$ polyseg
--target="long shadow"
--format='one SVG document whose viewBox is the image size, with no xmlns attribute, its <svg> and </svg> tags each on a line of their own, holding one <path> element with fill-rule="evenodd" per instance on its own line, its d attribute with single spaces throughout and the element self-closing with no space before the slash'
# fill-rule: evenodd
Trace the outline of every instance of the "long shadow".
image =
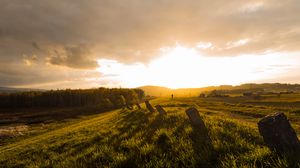
<svg viewBox="0 0 300 168">
<path fill-rule="evenodd" d="M 192 128 L 192 131 L 189 136 L 191 137 L 193 149 L 198 158 L 198 162 L 197 163 L 199 167 L 213 167 L 217 162 L 216 152 L 213 147 L 211 138 L 210 137 L 207 127 L 201 127 L 191 124 Z"/>
<path fill-rule="evenodd" d="M 117 122 L 113 125 L 117 125 L 117 126 L 114 133 L 109 132 L 105 133 L 97 134 L 92 138 L 88 141 L 72 144 L 72 148 L 73 148 L 77 149 L 72 152 L 72 156 L 82 152 L 83 150 L 95 145 L 98 145 L 103 144 L 103 139 L 107 145 L 111 145 L 114 149 L 115 151 L 120 152 L 125 152 L 130 153 L 130 149 L 124 148 L 121 144 L 123 140 L 129 139 L 136 135 L 136 134 L 144 129 L 143 125 L 147 124 L 148 122 L 148 118 L 152 114 L 142 109 L 140 110 L 130 110 L 124 109 L 120 111 L 118 115 L 119 115 L 117 119 L 109 122 Z M 60 147 L 54 147 L 58 149 L 52 149 L 55 151 L 60 151 L 60 148 L 63 148 L 63 146 L 58 146 Z"/>
<path fill-rule="evenodd" d="M 179 126 L 177 125 L 176 125 L 181 118 L 177 116 L 173 115 L 159 115 L 158 113 L 156 114 L 152 114 L 155 115 L 154 119 L 149 123 L 148 121 L 148 123 L 144 125 L 143 130 L 148 130 L 146 131 L 144 131 L 141 137 L 143 137 L 141 144 L 145 144 L 152 141 L 155 134 L 159 129 L 168 128 L 173 128 Z"/>
<path fill-rule="evenodd" d="M 175 116 L 162 116 L 158 114 L 148 112 L 144 110 L 137 110 L 133 111 L 125 111 L 120 113 L 122 119 L 115 124 L 120 126 L 118 128 L 117 126 L 118 133 L 110 137 L 110 143 L 114 145 L 115 150 L 122 150 L 126 152 L 130 149 L 123 149 L 121 146 L 121 149 L 120 148 L 122 141 L 134 137 L 137 133 L 141 133 L 140 137 L 142 137 L 141 141 L 141 145 L 151 142 L 152 139 L 156 131 L 162 128 L 174 127 L 176 124 L 176 122 L 179 118 Z M 153 117 L 155 117 L 150 123 L 150 121 L 149 117 L 153 116 L 151 115 L 156 115 Z"/>
<path fill-rule="evenodd" d="M 168 149 L 168 137 L 160 136 L 159 139 L 155 139 L 152 137 L 156 136 L 158 130 L 163 129 L 175 128 L 172 134 L 179 137 L 185 134 L 189 137 L 192 143 L 192 147 L 199 167 L 210 167 L 215 166 L 211 164 L 218 162 L 213 161 L 215 153 L 212 146 L 211 141 L 209 137 L 207 128 L 205 131 L 194 126 L 192 126 L 192 132 L 187 135 L 184 129 L 190 126 L 190 122 L 186 119 L 177 115 L 167 115 L 163 116 L 156 113 L 151 113 L 146 110 L 123 110 L 118 114 L 118 118 L 114 121 L 116 126 L 113 133 L 99 136 L 94 138 L 87 144 L 77 144 L 80 145 L 76 148 L 87 148 L 87 146 L 91 146 L 99 144 L 102 144 L 104 139 L 106 144 L 112 147 L 115 152 L 120 152 L 127 156 L 127 158 L 121 166 L 129 166 L 134 167 L 139 165 L 141 161 L 146 161 L 151 159 L 152 153 L 162 153 L 166 154 L 174 151 L 170 151 L 171 147 Z M 148 143 L 152 143 L 157 146 L 153 149 L 152 148 L 150 152 L 151 154 L 143 155 L 140 154 L 140 147 Z M 130 146 L 124 145 L 124 141 L 129 140 L 136 136 L 138 136 L 139 140 L 139 145 L 133 143 L 134 147 Z M 173 158 L 173 153 L 168 156 Z M 152 156 L 161 156 L 155 154 Z M 137 145 L 137 149 L 135 146 Z M 173 160 L 172 158 L 169 159 Z"/>
<path fill-rule="evenodd" d="M 149 122 L 148 117 L 152 114 L 147 112 L 143 110 L 135 110 L 133 111 L 123 111 L 119 114 L 122 115 L 122 119 L 117 122 L 116 125 L 119 125 L 118 130 L 121 134 L 128 133 L 128 130 L 130 130 L 134 129 L 134 131 L 130 131 L 130 135 L 132 135 L 136 133 L 137 131 L 141 130 L 141 127 L 133 128 L 136 126 L 140 126 Z"/>
<path fill-rule="evenodd" d="M 111 134 L 103 135 L 101 137 L 97 137 L 91 140 L 88 145 L 101 144 L 105 138 L 105 142 L 112 147 L 115 152 L 120 152 L 126 155 L 127 159 L 118 166 L 124 167 L 128 166 L 133 167 L 138 167 L 142 161 L 152 160 L 151 159 L 152 154 L 157 152 L 162 153 L 166 153 L 171 152 L 167 145 L 171 145 L 168 142 L 168 137 L 160 136 L 157 143 L 153 138 L 158 130 L 161 129 L 176 128 L 172 135 L 178 136 L 178 137 L 185 133 L 185 128 L 189 126 L 189 121 L 179 116 L 175 115 L 170 115 L 162 116 L 157 113 L 151 113 L 145 110 L 134 110 L 132 111 L 126 110 L 119 112 L 119 118 L 115 121 L 116 129 L 115 127 L 116 132 Z M 214 162 L 214 151 L 211 142 L 208 135 L 208 131 L 205 133 L 197 127 L 192 127 L 192 132 L 187 136 L 191 139 L 194 152 L 198 162 L 197 162 L 199 167 L 212 167 Z M 150 154 L 139 154 L 140 147 L 147 143 L 152 143 L 152 142 L 156 145 L 154 149 L 151 149 Z M 125 141 L 135 137 L 138 136 L 139 140 L 139 144 L 135 147 L 128 146 L 123 144 Z M 86 148 L 85 144 L 79 144 L 84 146 L 82 147 Z M 160 156 L 160 154 L 158 155 L 154 154 L 153 156 Z M 173 157 L 172 153 L 169 157 Z"/>
<path fill-rule="evenodd" d="M 144 132 L 143 137 L 144 137 L 143 139 L 143 143 L 145 143 L 149 141 L 150 141 L 150 140 L 153 136 L 156 131 L 160 128 L 163 128 L 161 127 L 163 124 L 164 120 L 164 116 L 156 115 L 153 121 L 148 125 L 146 129 L 147 129 L 147 132 Z"/>
<path fill-rule="evenodd" d="M 118 149 L 119 148 L 122 141 L 133 137 L 139 132 L 144 130 L 146 126 L 149 122 L 149 117 L 153 114 L 148 112 L 147 111 L 142 109 L 137 109 L 139 110 L 127 111 L 125 110 L 123 111 L 119 114 L 121 119 L 119 120 L 115 123 L 117 126 L 116 131 L 117 129 L 117 133 L 111 136 L 109 142 L 114 145 L 115 149 Z"/>
<path fill-rule="evenodd" d="M 212 142 L 209 136 L 209 133 L 207 128 L 200 128 L 196 126 L 192 125 L 192 131 L 188 136 L 190 137 L 195 155 L 197 156 L 197 165 L 200 167 L 211 167 L 218 162 L 215 161 L 217 160 L 216 153 L 213 147 Z M 153 121 L 148 125 L 147 130 L 143 135 L 144 138 L 142 143 L 150 142 L 157 130 L 164 128 L 176 128 L 172 135 L 174 135 L 178 137 L 185 133 L 185 128 L 189 126 L 190 122 L 189 121 L 185 119 L 175 115 L 171 115 L 167 116 L 156 115 Z M 156 146 L 163 149 L 160 149 L 165 152 L 169 151 L 166 148 L 167 144 L 163 143 L 162 144 L 164 145 L 160 145 Z M 162 135 L 162 139 L 164 140 L 164 138 Z"/>
</svg>

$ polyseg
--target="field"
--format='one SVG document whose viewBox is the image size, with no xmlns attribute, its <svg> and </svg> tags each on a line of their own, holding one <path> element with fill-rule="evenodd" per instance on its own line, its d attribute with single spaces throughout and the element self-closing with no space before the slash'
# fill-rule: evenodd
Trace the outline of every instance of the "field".
<svg viewBox="0 0 300 168">
<path fill-rule="evenodd" d="M 266 95 L 258 100 L 239 96 L 216 98 L 176 98 L 172 100 L 168 98 L 159 98 L 149 101 L 153 105 L 161 104 L 167 112 L 166 116 L 160 116 L 157 112 L 151 113 L 146 110 L 144 104 L 141 110 L 135 109 L 131 110 L 121 109 L 105 112 L 95 108 L 55 109 L 50 110 L 40 109 L 29 110 L 25 112 L 17 110 L 9 113 L 4 110 L 0 112 L 1 118 L 7 118 L 1 122 L 0 161 L 0 167 L 300 167 L 300 155 L 295 154 L 280 156 L 267 148 L 258 132 L 257 123 L 263 116 L 277 112 L 285 112 L 294 128 L 300 138 L 300 94 L 284 94 L 279 96 L 273 95 Z M 191 125 L 184 111 L 190 107 L 197 107 L 208 129 L 210 140 L 204 139 L 198 130 Z M 70 115 L 58 115 L 61 113 L 70 113 Z"/>
</svg>

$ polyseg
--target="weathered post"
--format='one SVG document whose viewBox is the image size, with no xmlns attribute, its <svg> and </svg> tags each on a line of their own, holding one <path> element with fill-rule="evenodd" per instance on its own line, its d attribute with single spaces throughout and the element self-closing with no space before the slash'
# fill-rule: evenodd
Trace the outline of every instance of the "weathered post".
<svg viewBox="0 0 300 168">
<path fill-rule="evenodd" d="M 123 111 L 126 107 L 126 100 L 124 96 L 122 94 L 120 97 L 120 101 L 122 108 Z"/>
<path fill-rule="evenodd" d="M 160 105 L 156 105 L 155 107 L 156 109 L 160 114 L 161 115 L 165 115 L 166 113 L 166 112 Z"/>
<path fill-rule="evenodd" d="M 136 103 L 136 107 L 137 105 L 138 109 L 142 109 L 140 105 L 138 104 L 140 103 Z"/>
<path fill-rule="evenodd" d="M 190 120 L 192 125 L 198 127 L 203 128 L 201 127 L 205 127 L 204 123 L 199 114 L 198 110 L 196 108 L 192 107 L 193 108 L 190 108 L 186 110 L 186 114 L 188 115 L 189 119 Z"/>
<path fill-rule="evenodd" d="M 263 137 L 264 141 L 268 147 L 272 150 L 274 150 L 279 153 L 291 152 L 292 151 L 300 151 L 300 143 L 295 131 L 294 130 L 291 126 L 286 116 L 282 113 L 277 113 L 273 115 L 269 115 L 261 119 L 258 123 L 258 128 L 260 133 Z"/>
<path fill-rule="evenodd" d="M 155 112 L 154 108 L 153 107 L 149 102 L 148 100 L 145 101 L 146 107 L 150 112 Z"/>
<path fill-rule="evenodd" d="M 196 108 L 192 107 L 193 108 L 190 108 L 185 111 L 188 116 L 191 123 L 193 127 L 193 132 L 195 132 L 202 141 L 206 142 L 207 147 L 211 148 L 211 140 L 209 136 L 208 131 L 204 123 L 204 122 L 201 117 L 198 110 Z"/>
<path fill-rule="evenodd" d="M 130 110 L 134 109 L 133 108 L 131 105 L 127 104 L 126 103 L 126 108 Z"/>
</svg>

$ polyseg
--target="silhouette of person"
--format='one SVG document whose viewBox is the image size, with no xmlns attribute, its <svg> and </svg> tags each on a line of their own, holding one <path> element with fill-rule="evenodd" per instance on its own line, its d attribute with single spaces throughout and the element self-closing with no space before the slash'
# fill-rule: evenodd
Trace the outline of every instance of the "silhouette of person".
<svg viewBox="0 0 300 168">
<path fill-rule="evenodd" d="M 172 100 L 174 96 L 174 95 L 172 93 L 171 98 Z"/>
</svg>

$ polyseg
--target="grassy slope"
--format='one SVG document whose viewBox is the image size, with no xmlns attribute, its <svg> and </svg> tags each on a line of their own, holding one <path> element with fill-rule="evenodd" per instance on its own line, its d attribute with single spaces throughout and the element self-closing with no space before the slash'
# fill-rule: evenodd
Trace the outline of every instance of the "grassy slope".
<svg viewBox="0 0 300 168">
<path fill-rule="evenodd" d="M 166 99 L 159 99 L 151 101 L 154 105 L 159 103 L 163 105 L 168 112 L 167 116 L 162 117 L 155 113 L 152 114 L 144 110 L 126 111 L 119 110 L 95 115 L 91 117 L 76 120 L 66 124 L 54 130 L 50 130 L 39 135 L 34 135 L 0 147 L 0 165 L 4 167 L 109 167 L 205 167 L 239 167 L 243 166 L 252 167 L 258 166 L 271 167 L 279 167 L 296 166 L 296 162 L 293 157 L 281 158 L 264 146 L 262 139 L 259 135 L 256 125 L 257 116 L 246 115 L 251 114 L 259 107 L 250 106 L 230 105 L 218 102 L 208 102 L 197 99 L 179 99 L 170 101 Z M 197 106 L 200 110 L 205 123 L 208 128 L 211 140 L 204 140 L 202 135 L 196 129 L 191 126 L 187 117 L 183 111 L 190 106 Z M 270 113 L 271 109 L 265 108 L 260 113 Z M 242 113 L 232 113 L 229 109 L 234 109 Z M 233 119 L 228 119 L 228 115 Z"/>
</svg>

